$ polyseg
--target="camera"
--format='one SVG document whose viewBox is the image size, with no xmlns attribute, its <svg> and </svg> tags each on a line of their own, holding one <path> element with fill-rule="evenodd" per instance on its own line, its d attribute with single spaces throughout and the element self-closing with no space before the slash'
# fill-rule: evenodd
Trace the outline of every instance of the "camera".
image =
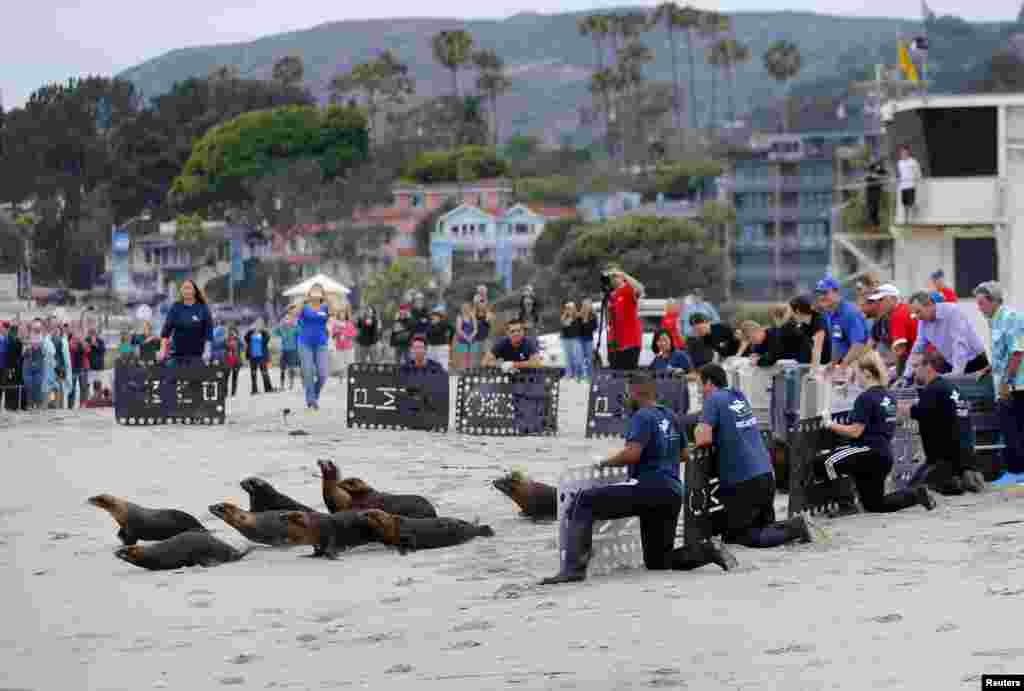
<svg viewBox="0 0 1024 691">
<path fill-rule="evenodd" d="M 614 289 L 612 281 L 612 276 L 610 272 L 603 272 L 600 277 L 600 282 L 601 288 L 604 293 L 611 293 Z"/>
</svg>

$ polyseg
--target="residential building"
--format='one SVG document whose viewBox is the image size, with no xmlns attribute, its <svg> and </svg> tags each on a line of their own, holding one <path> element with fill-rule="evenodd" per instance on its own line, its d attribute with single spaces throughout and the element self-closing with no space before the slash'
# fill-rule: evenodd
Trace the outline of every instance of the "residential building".
<svg viewBox="0 0 1024 691">
<path fill-rule="evenodd" d="M 726 192 L 732 197 L 737 219 L 737 235 L 732 249 L 734 262 L 732 293 L 736 299 L 754 301 L 787 299 L 796 293 L 810 290 L 831 266 L 833 211 L 844 195 L 836 189 L 842 178 L 851 173 L 843 150 L 866 147 L 873 150 L 879 145 L 880 133 L 816 131 L 792 134 L 755 135 L 751 137 L 747 153 L 735 160 L 733 175 L 724 179 L 732 188 Z"/>
<path fill-rule="evenodd" d="M 439 218 L 431 237 L 431 256 L 434 267 L 451 281 L 453 258 L 460 255 L 475 261 L 495 261 L 498 277 L 510 279 L 511 261 L 529 258 L 534 244 L 549 221 L 576 216 L 576 209 L 567 208 L 515 205 L 507 209 L 491 211 L 464 203 Z"/>
<path fill-rule="evenodd" d="M 638 208 L 641 204 L 641 194 L 629 191 L 618 191 L 609 193 L 590 193 L 582 195 L 577 205 L 578 216 L 585 222 L 590 223 L 613 219 Z"/>
</svg>

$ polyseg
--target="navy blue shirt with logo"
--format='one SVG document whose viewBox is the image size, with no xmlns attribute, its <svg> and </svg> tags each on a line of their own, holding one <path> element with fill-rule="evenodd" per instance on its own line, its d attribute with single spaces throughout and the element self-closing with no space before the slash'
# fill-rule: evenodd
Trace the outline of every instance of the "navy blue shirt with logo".
<svg viewBox="0 0 1024 691">
<path fill-rule="evenodd" d="M 958 388 L 943 377 L 938 377 L 919 391 L 918 402 L 911 407 L 911 417 L 919 422 L 919 426 L 923 449 L 929 462 L 957 457 L 962 458 L 973 456 L 975 434 L 970 416 L 969 402 L 961 393 Z"/>
<path fill-rule="evenodd" d="M 511 362 L 525 362 L 539 352 L 536 344 L 528 337 L 523 337 L 518 347 L 514 345 L 509 337 L 503 337 L 496 342 L 492 349 L 493 355 L 499 360 Z"/>
<path fill-rule="evenodd" d="M 850 418 L 851 423 L 865 425 L 863 435 L 857 440 L 859 444 L 869 447 L 885 458 L 892 460 L 891 442 L 894 435 L 897 418 L 897 403 L 884 386 L 876 386 L 868 389 L 857 397 Z"/>
<path fill-rule="evenodd" d="M 681 434 L 673 412 L 659 406 L 647 406 L 640 409 L 630 418 L 625 436 L 626 443 L 637 443 L 643 446 L 640 461 L 628 467 L 629 477 L 645 484 L 655 484 L 671 488 L 677 494 L 682 496 L 683 490 L 679 472 L 680 458 Z"/>
<path fill-rule="evenodd" d="M 171 355 L 182 357 L 202 357 L 206 341 L 212 340 L 212 331 L 213 327 L 212 318 L 207 305 L 198 303 L 187 305 L 181 301 L 172 305 L 167 315 L 161 334 L 161 338 L 171 338 Z"/>
<path fill-rule="evenodd" d="M 769 454 L 758 427 L 758 419 L 754 415 L 749 402 L 742 392 L 731 389 L 717 389 L 704 401 L 702 421 L 713 429 L 713 443 L 718 446 L 719 462 L 719 478 L 722 487 L 731 487 L 750 479 L 773 472 Z"/>
</svg>

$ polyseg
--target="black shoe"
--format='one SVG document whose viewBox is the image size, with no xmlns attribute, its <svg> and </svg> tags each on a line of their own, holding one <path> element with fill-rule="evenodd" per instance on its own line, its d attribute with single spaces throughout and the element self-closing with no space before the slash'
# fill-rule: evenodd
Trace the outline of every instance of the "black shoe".
<svg viewBox="0 0 1024 691">
<path fill-rule="evenodd" d="M 960 479 L 955 477 L 951 477 L 944 483 L 940 485 L 928 485 L 929 489 L 945 496 L 958 496 L 964 494 L 964 489 Z"/>
<path fill-rule="evenodd" d="M 827 516 L 834 519 L 859 514 L 860 512 L 856 504 L 844 503 L 834 509 L 830 509 L 827 513 Z"/>
<path fill-rule="evenodd" d="M 717 546 L 710 542 L 705 545 L 704 550 L 710 562 L 719 566 L 725 572 L 738 568 L 739 562 L 729 549 L 725 545 Z"/>
<path fill-rule="evenodd" d="M 983 475 L 979 472 L 975 470 L 965 470 L 962 474 L 961 483 L 964 489 L 973 493 L 979 493 L 984 491 L 985 485 L 985 480 Z"/>
<path fill-rule="evenodd" d="M 934 510 L 937 504 L 926 487 L 920 486 L 914 489 L 914 491 L 919 504 L 925 507 L 929 511 Z"/>
<path fill-rule="evenodd" d="M 540 581 L 540 585 L 550 585 L 575 582 L 583 582 L 586 578 L 586 573 L 561 574 L 561 573 L 554 576 L 545 578 Z"/>
<path fill-rule="evenodd" d="M 804 515 L 797 515 L 787 521 L 789 530 L 791 535 L 802 543 L 810 543 L 815 542 L 813 528 L 811 522 Z"/>
</svg>

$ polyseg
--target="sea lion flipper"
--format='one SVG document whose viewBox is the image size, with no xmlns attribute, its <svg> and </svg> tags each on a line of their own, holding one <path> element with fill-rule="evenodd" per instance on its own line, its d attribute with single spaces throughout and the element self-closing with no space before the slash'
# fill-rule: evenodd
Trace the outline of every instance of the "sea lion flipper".
<svg viewBox="0 0 1024 691">
<path fill-rule="evenodd" d="M 123 545 L 128 546 L 132 546 L 136 544 L 138 540 L 135 536 L 129 533 L 126 529 L 122 527 L 117 533 L 117 537 L 122 541 Z"/>
<path fill-rule="evenodd" d="M 400 555 L 404 555 L 409 552 L 416 551 L 417 543 L 415 536 L 407 534 L 400 537 L 397 546 Z"/>
</svg>

